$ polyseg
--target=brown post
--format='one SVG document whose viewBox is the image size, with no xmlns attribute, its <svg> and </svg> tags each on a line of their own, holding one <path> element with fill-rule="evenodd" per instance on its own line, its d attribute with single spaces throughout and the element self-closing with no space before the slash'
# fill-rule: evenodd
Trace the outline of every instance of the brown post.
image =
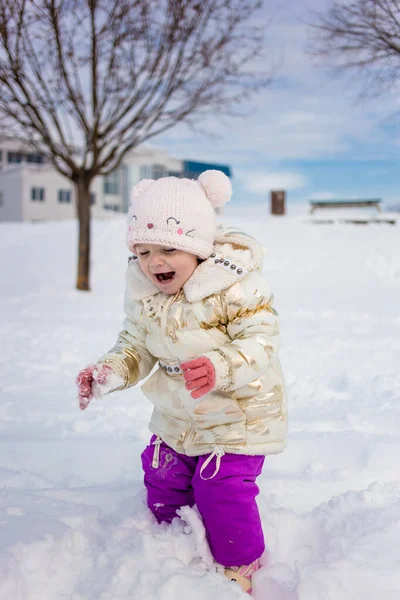
<svg viewBox="0 0 400 600">
<path fill-rule="evenodd" d="M 285 215 L 285 200 L 286 192 L 283 190 L 278 190 L 276 191 L 271 191 L 271 214 L 276 215 Z"/>
</svg>

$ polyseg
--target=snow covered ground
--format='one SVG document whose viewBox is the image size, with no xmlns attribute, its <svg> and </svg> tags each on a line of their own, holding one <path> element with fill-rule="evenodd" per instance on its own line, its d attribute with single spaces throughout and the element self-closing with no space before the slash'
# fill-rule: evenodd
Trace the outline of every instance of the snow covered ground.
<svg viewBox="0 0 400 600">
<path fill-rule="evenodd" d="M 124 245 L 124 219 L 96 222 L 93 227 L 92 293 L 74 291 L 76 252 L 76 223 L 0 224 L 1 297 L 0 418 L 0 600 L 196 600 L 231 600 L 248 597 L 219 573 L 207 570 L 209 557 L 202 541 L 196 513 L 192 511 L 169 527 L 156 525 L 145 506 L 139 455 L 149 437 L 147 425 L 151 409 L 137 387 L 94 402 L 84 414 L 78 411 L 74 381 L 77 371 L 112 346 L 121 327 L 124 274 L 128 253 Z M 400 596 L 400 250 L 399 224 L 358 226 L 305 224 L 300 217 L 270 218 L 246 208 L 246 217 L 227 209 L 222 221 L 242 227 L 263 240 L 268 252 L 264 273 L 271 279 L 282 324 L 282 362 L 289 394 L 290 424 L 288 447 L 284 453 L 267 459 L 261 480 L 259 501 L 268 549 L 254 583 L 256 600 L 377 600 L 398 600 Z"/>
</svg>

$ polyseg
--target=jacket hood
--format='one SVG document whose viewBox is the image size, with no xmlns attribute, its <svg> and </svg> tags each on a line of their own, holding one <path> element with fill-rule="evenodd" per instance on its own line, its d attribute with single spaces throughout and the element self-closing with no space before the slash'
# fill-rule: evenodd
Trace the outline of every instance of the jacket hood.
<svg viewBox="0 0 400 600">
<path fill-rule="evenodd" d="M 213 253 L 196 268 L 191 276 L 183 286 L 184 293 L 189 302 L 195 302 L 213 294 L 218 293 L 244 278 L 251 271 L 261 271 L 264 257 L 263 246 L 253 237 L 239 229 L 219 226 L 217 230 L 214 245 Z M 130 259 L 126 273 L 126 281 L 127 293 L 132 300 L 143 299 L 158 293 L 162 293 L 144 274 L 139 265 L 139 261 L 134 258 Z"/>
</svg>

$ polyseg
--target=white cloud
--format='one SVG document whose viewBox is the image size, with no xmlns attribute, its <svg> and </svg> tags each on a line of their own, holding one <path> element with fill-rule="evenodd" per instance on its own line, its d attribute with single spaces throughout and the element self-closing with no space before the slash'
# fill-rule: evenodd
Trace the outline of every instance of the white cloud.
<svg viewBox="0 0 400 600">
<path fill-rule="evenodd" d="M 267 32 L 267 38 L 276 56 L 282 55 L 282 65 L 272 86 L 255 96 L 246 106 L 248 117 L 234 119 L 217 115 L 204 116 L 198 126 L 199 131 L 210 131 L 218 137 L 205 137 L 181 125 L 157 138 L 153 143 L 166 146 L 172 154 L 182 158 L 232 164 L 234 174 L 243 169 L 258 169 L 260 164 L 275 162 L 277 170 L 281 160 L 329 160 L 350 152 L 353 158 L 390 158 L 398 155 L 395 133 L 384 120 L 399 111 L 400 100 L 397 94 L 386 94 L 372 102 L 356 102 L 357 93 L 363 88 L 358 82 L 335 78 L 324 69 L 317 68 L 305 50 L 309 29 L 298 20 L 308 9 L 317 7 L 322 8 L 329 0 L 285 0 Z M 269 64 L 268 55 L 265 60 Z"/>
<path fill-rule="evenodd" d="M 272 190 L 278 190 L 282 189 L 287 190 L 292 190 L 301 188 L 306 186 L 308 182 L 307 178 L 298 173 L 284 172 L 278 172 L 266 173 L 254 172 L 244 174 L 240 177 L 243 181 L 245 189 L 256 194 L 264 194 Z"/>
</svg>

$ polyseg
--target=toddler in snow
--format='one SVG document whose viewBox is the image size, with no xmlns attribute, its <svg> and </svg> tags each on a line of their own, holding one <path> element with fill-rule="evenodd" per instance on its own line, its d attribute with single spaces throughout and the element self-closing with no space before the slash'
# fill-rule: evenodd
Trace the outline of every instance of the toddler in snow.
<svg viewBox="0 0 400 600">
<path fill-rule="evenodd" d="M 226 575 L 250 593 L 252 575 L 259 567 L 259 559 L 265 548 L 260 516 L 255 499 L 259 491 L 256 481 L 262 470 L 265 456 L 284 450 L 287 427 L 286 393 L 278 356 L 279 338 L 279 317 L 273 306 L 273 294 L 261 273 L 263 254 L 262 246 L 252 237 L 234 229 L 217 229 L 215 209 L 229 200 L 232 192 L 229 178 L 219 171 L 205 171 L 197 181 L 172 177 L 141 181 L 132 189 L 132 203 L 128 216 L 127 244 L 132 253 L 126 270 L 125 319 L 115 346 L 97 361 L 80 372 L 77 378 L 81 410 L 86 409 L 91 399 L 135 385 L 157 367 L 141 388 L 144 394 L 154 405 L 150 426 L 153 436 L 141 456 L 149 507 L 159 522 L 171 522 L 180 506 L 196 504 L 204 523 L 210 548 L 216 562 L 224 566 Z"/>
</svg>

